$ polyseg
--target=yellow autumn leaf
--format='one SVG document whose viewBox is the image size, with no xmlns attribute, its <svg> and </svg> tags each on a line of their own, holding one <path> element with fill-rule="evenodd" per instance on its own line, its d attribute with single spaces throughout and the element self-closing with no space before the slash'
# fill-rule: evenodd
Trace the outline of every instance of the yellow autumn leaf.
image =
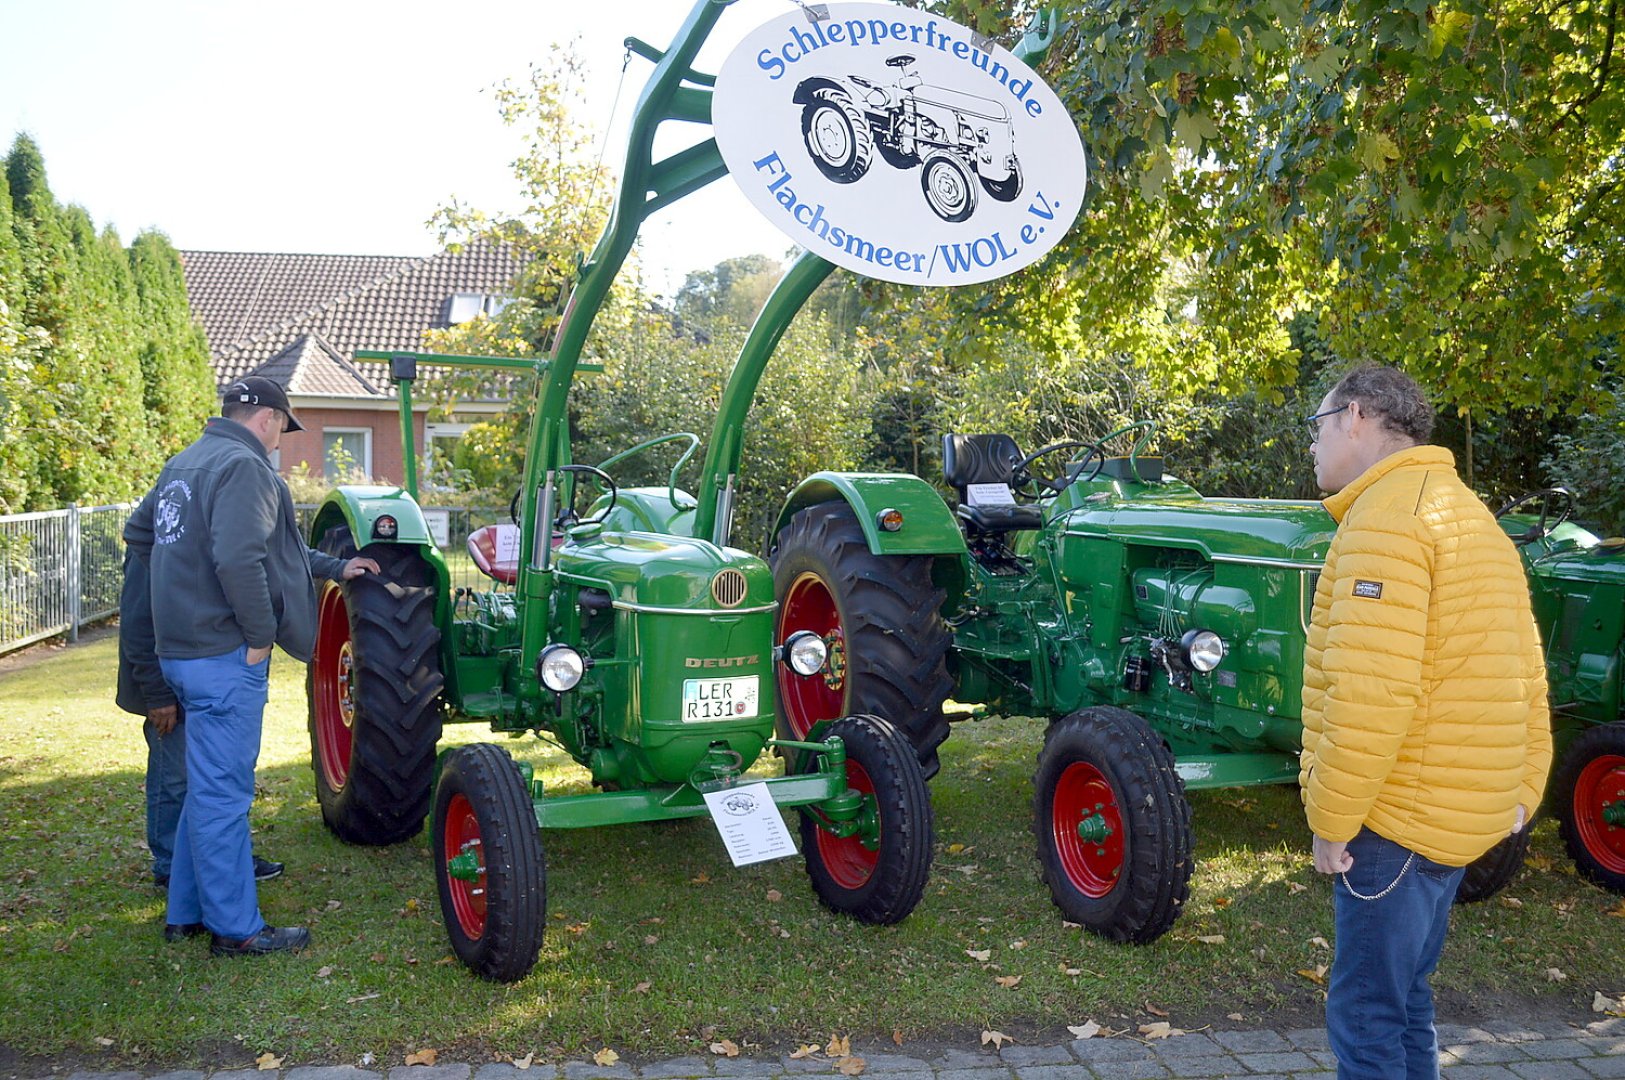
<svg viewBox="0 0 1625 1080">
<path fill-rule="evenodd" d="M 958 855 L 966 851 L 966 845 L 956 842 L 948 845 L 945 849 L 945 853 L 951 855 Z"/>
<path fill-rule="evenodd" d="M 1297 882 L 1288 882 L 1289 895 L 1295 895 L 1307 890 L 1307 886 Z"/>
<path fill-rule="evenodd" d="M 620 1060 L 617 1052 L 610 1048 L 605 1047 L 594 1053 L 593 1060 L 596 1065 L 607 1067 L 615 1064 Z"/>
<path fill-rule="evenodd" d="M 1326 986 L 1327 965 L 1321 964 L 1312 969 L 1299 969 L 1294 973 L 1311 981 L 1320 986 Z"/>
<path fill-rule="evenodd" d="M 254 1060 L 259 1071 L 270 1071 L 279 1069 L 285 1059 L 267 1051 Z"/>
<path fill-rule="evenodd" d="M 436 1049 L 426 1048 L 415 1053 L 408 1054 L 405 1059 L 405 1064 L 409 1066 L 419 1065 L 432 1066 L 436 1064 L 438 1053 Z"/>
<path fill-rule="evenodd" d="M 736 1057 L 740 1054 L 739 1047 L 729 1039 L 722 1039 L 709 1045 L 710 1052 L 718 1056 Z"/>
<path fill-rule="evenodd" d="M 1224 944 L 1226 940 L 1225 935 L 1221 934 L 1215 934 L 1213 935 L 1200 935 L 1195 938 L 1196 941 L 1206 944 L 1215 945 L 1220 945 Z"/>
<path fill-rule="evenodd" d="M 965 954 L 974 960 L 981 962 L 985 962 L 989 960 L 991 955 L 991 951 L 986 949 L 980 950 L 965 949 Z"/>
<path fill-rule="evenodd" d="M 850 1037 L 840 1037 L 833 1034 L 824 1049 L 826 1055 L 833 1058 L 842 1058 L 850 1055 Z"/>
<path fill-rule="evenodd" d="M 1138 1031 L 1140 1035 L 1150 1040 L 1164 1039 L 1175 1033 L 1170 1023 L 1166 1021 L 1158 1021 L 1153 1023 L 1139 1025 Z"/>
<path fill-rule="evenodd" d="M 1011 1038 L 1002 1032 L 995 1030 L 982 1030 L 980 1037 L 980 1041 L 983 1046 L 992 1043 L 996 1048 L 1001 1048 L 1005 1042 L 1013 1041 Z"/>
<path fill-rule="evenodd" d="M 802 1059 L 808 1057 L 817 1052 L 817 1047 L 811 1044 L 807 1044 L 803 1043 L 794 1051 L 788 1056 L 792 1059 Z"/>
<path fill-rule="evenodd" d="M 1317 935 L 1309 939 L 1309 944 L 1324 949 L 1329 949 L 1331 944 L 1322 936 Z"/>
<path fill-rule="evenodd" d="M 842 1076 L 856 1076 L 862 1074 L 866 1068 L 866 1061 L 861 1057 L 848 1055 L 842 1058 L 836 1062 L 836 1069 Z"/>
<path fill-rule="evenodd" d="M 1012 975 L 1010 976 L 999 976 L 995 977 L 995 982 L 1001 987 L 1007 989 L 1013 989 L 1021 983 L 1023 976 L 1019 975 Z"/>
</svg>

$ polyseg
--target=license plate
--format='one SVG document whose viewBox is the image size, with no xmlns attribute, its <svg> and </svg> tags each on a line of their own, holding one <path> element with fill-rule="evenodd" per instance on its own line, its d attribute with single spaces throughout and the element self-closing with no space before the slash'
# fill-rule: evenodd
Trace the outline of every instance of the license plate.
<svg viewBox="0 0 1625 1080">
<path fill-rule="evenodd" d="M 722 679 L 688 679 L 684 681 L 682 718 L 685 722 L 756 717 L 758 710 L 758 676 L 742 676 Z"/>
</svg>

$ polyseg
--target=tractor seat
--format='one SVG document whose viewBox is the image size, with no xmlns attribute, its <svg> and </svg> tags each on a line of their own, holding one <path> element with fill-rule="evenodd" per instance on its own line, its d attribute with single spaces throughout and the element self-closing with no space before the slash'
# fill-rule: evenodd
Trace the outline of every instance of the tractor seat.
<svg viewBox="0 0 1625 1080">
<path fill-rule="evenodd" d="M 513 585 L 517 581 L 521 532 L 519 527 L 510 523 L 498 523 L 483 527 L 470 534 L 467 540 L 468 551 L 477 568 L 485 575 L 503 584 Z"/>
<path fill-rule="evenodd" d="M 1043 524 L 1042 511 L 1037 505 L 1017 505 L 1012 487 L 1014 468 L 1024 457 L 1011 436 L 1000 433 L 971 435 L 947 434 L 943 436 L 943 459 L 945 480 L 959 495 L 958 517 L 975 530 L 985 533 L 997 533 L 1040 528 Z"/>
</svg>

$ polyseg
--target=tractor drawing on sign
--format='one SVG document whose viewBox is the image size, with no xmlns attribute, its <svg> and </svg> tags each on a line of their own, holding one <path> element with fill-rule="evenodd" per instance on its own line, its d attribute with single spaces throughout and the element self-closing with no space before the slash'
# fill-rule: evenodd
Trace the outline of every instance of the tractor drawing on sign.
<svg viewBox="0 0 1625 1080">
<path fill-rule="evenodd" d="M 1145 943 L 1168 931 L 1183 908 L 1193 867 L 1194 836 L 1188 790 L 1296 782 L 1301 744 L 1301 679 L 1315 584 L 1336 526 L 1320 503 L 1205 498 L 1147 453 L 1155 425 L 1143 420 L 1091 442 L 1059 442 L 1025 454 L 1006 433 L 943 436 L 944 481 L 958 496 L 952 509 L 923 478 L 896 475 L 819 473 L 802 482 L 777 517 L 770 558 L 780 601 L 778 635 L 810 631 L 823 639 L 838 677 L 784 688 L 788 732 L 808 732 L 826 716 L 881 710 L 911 738 L 929 776 L 949 727 L 942 703 L 949 698 L 1001 714 L 1049 718 L 1034 778 L 1033 827 L 1042 879 L 1065 917 L 1111 940 Z M 1589 878 L 1618 891 L 1625 878 L 1625 732 L 1619 720 L 1621 619 L 1625 617 L 1625 562 L 1619 549 L 1543 514 L 1536 522 L 1506 517 L 1508 531 L 1534 531 L 1524 548 L 1549 653 L 1559 748 L 1567 745 L 1551 796 L 1577 864 Z M 1470 866 L 1457 900 L 1480 901 L 1501 889 L 1523 865 L 1528 829 L 1498 845 Z"/>
<path fill-rule="evenodd" d="M 913 69 L 915 57 L 904 54 L 890 56 L 885 63 L 899 73 L 892 85 L 881 85 L 854 73 L 843 77 L 819 76 L 803 80 L 795 89 L 793 101 L 802 106 L 801 125 L 805 147 L 818 169 L 833 183 L 852 184 L 867 174 L 877 153 L 884 163 L 897 170 L 920 168 L 920 183 L 927 206 L 945 222 L 963 222 L 976 211 L 979 187 L 997 201 L 1012 202 L 1022 190 L 1022 172 L 1014 147 L 1014 133 L 1009 115 L 1002 103 L 947 87 L 927 85 Z"/>
<path fill-rule="evenodd" d="M 755 390 L 778 338 L 830 264 L 802 261 L 747 340 L 721 396 L 694 495 L 677 482 L 702 440 L 687 432 L 659 434 L 593 466 L 572 460 L 568 399 L 591 324 L 646 217 L 727 173 L 713 140 L 656 161 L 652 145 L 661 122 L 709 118 L 710 79 L 689 66 L 726 5 L 698 0 L 668 51 L 631 39 L 628 47 L 655 63 L 632 124 L 628 154 L 609 227 L 579 270 L 549 356 L 535 360 L 459 357 L 407 352 L 357 354 L 389 362 L 398 393 L 406 466 L 405 487 L 340 487 L 321 503 L 311 528 L 312 543 L 335 555 L 370 555 L 383 572 L 328 584 L 320 595 L 318 633 L 308 686 L 312 767 L 323 821 L 342 840 L 385 845 L 416 835 L 427 817 L 441 909 L 455 955 L 484 978 L 521 979 L 537 962 L 545 919 L 545 865 L 541 831 L 707 816 L 709 796 L 745 788 L 744 773 L 769 750 L 785 758 L 785 774 L 760 780 L 774 805 L 799 811 L 801 851 L 813 889 L 827 907 L 871 924 L 906 918 L 922 897 L 933 852 L 933 823 L 925 777 L 911 745 L 882 712 L 825 717 L 792 737 L 773 737 L 780 695 L 830 678 L 832 661 L 817 633 L 779 635 L 771 570 L 762 558 L 734 545 L 732 533 L 743 432 Z M 535 413 L 510 522 L 486 527 L 468 538 L 469 557 L 492 580 L 486 589 L 455 589 L 417 501 L 411 393 L 420 365 L 485 367 L 537 380 Z M 586 769 L 599 791 L 550 796 L 530 771 L 490 742 L 440 750 L 442 724 L 483 721 L 495 732 L 544 736 Z M 665 486 L 622 487 L 615 474 L 629 457 L 678 451 Z M 746 800 L 722 795 L 720 814 L 747 810 Z"/>
</svg>

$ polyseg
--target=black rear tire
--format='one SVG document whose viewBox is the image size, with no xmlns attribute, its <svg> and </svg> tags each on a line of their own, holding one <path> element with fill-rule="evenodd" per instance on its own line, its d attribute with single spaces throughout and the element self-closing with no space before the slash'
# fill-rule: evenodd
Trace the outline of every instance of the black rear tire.
<svg viewBox="0 0 1625 1080">
<path fill-rule="evenodd" d="M 1054 903 L 1068 919 L 1109 940 L 1145 945 L 1169 930 L 1183 908 L 1194 863 L 1191 811 L 1169 749 L 1141 718 L 1125 710 L 1104 706 L 1085 709 L 1053 722 L 1047 730 L 1034 781 L 1035 832 L 1042 880 L 1048 885 Z"/>
<path fill-rule="evenodd" d="M 1575 738 L 1565 752 L 1552 782 L 1552 798 L 1559 818 L 1561 835 L 1578 872 L 1590 882 L 1613 892 L 1625 894 L 1625 821 L 1620 823 L 1619 812 L 1625 809 L 1625 720 L 1591 727 Z"/>
<path fill-rule="evenodd" d="M 546 898 L 545 862 L 534 807 L 522 775 L 505 750 L 481 742 L 463 747 L 447 755 L 435 794 L 431 846 L 441 907 L 453 951 L 463 963 L 483 978 L 505 983 L 523 978 L 535 965 L 544 934 Z M 451 860 L 460 856 L 469 863 L 460 877 L 453 874 Z"/>
<path fill-rule="evenodd" d="M 891 724 L 876 716 L 856 715 L 837 720 L 823 734 L 841 736 L 847 753 L 846 769 L 849 789 L 862 792 L 879 826 L 876 846 L 870 849 L 857 837 L 839 837 L 820 825 L 812 808 L 802 809 L 800 828 L 803 856 L 815 893 L 826 907 L 870 924 L 894 924 L 910 914 L 923 895 L 933 854 L 933 818 L 927 785 L 911 746 Z"/>
<path fill-rule="evenodd" d="M 434 619 L 436 580 L 432 570 L 414 547 L 375 543 L 360 552 L 380 563 L 381 574 L 366 573 L 349 581 L 324 583 L 319 600 L 316 651 L 306 677 L 315 789 L 326 827 L 346 842 L 370 845 L 392 844 L 418 834 L 427 816 L 436 747 L 442 731 L 440 633 Z M 330 528 L 321 541 L 322 551 L 346 559 L 357 554 L 347 526 Z"/>
<path fill-rule="evenodd" d="M 950 732 L 941 707 L 953 687 L 946 660 L 951 636 L 939 613 L 946 594 L 932 582 L 932 559 L 928 556 L 878 556 L 870 552 L 853 510 L 843 501 L 810 506 L 796 513 L 782 529 L 770 557 L 779 609 L 776 641 L 782 642 L 796 630 L 810 629 L 824 637 L 830 658 L 824 673 L 804 678 L 779 665 L 777 730 L 781 738 L 803 740 L 818 721 L 860 714 L 883 715 L 913 746 L 927 780 L 939 770 L 937 749 Z M 790 755 L 791 769 L 796 770 L 796 755 Z"/>
<path fill-rule="evenodd" d="M 874 139 L 863 113 L 844 90 L 827 86 L 822 89 L 803 107 L 802 128 L 804 144 L 814 164 L 827 179 L 840 184 L 854 183 L 868 172 L 874 153 Z"/>
<path fill-rule="evenodd" d="M 1522 869 L 1530 845 L 1530 828 L 1527 822 L 1524 828 L 1500 841 L 1486 853 L 1468 865 L 1455 897 L 1455 902 L 1459 904 L 1477 903 L 1489 899 L 1505 888 Z"/>
</svg>

